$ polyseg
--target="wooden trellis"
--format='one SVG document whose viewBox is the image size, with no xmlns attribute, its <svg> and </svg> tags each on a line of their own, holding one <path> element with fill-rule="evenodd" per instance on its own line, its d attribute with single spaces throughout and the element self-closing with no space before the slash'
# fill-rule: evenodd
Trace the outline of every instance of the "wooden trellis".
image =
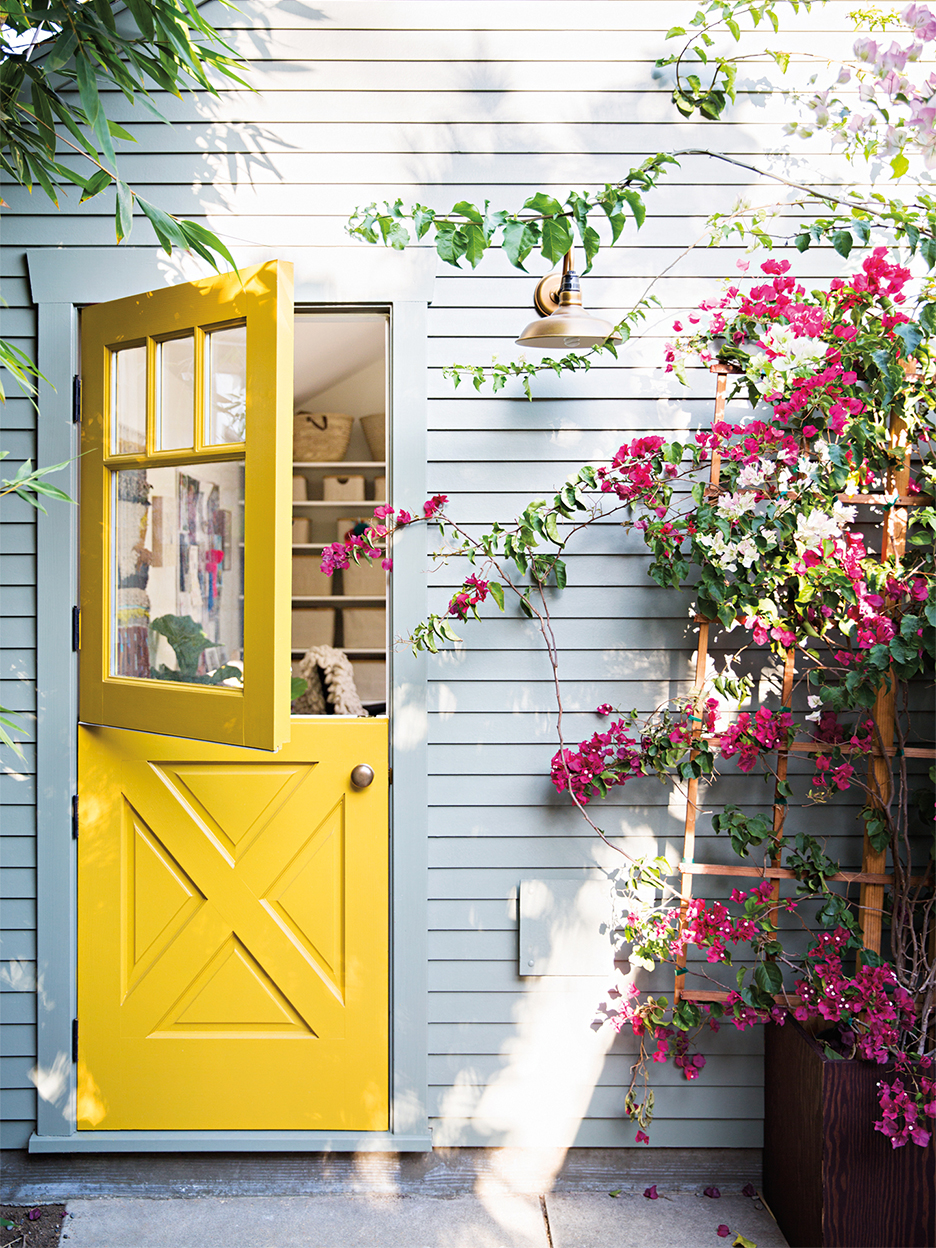
<svg viewBox="0 0 936 1248">
<path fill-rule="evenodd" d="M 796 878 L 793 871 L 780 866 L 787 808 L 778 787 L 787 777 L 790 753 L 814 754 L 835 748 L 821 742 L 795 742 L 788 748 L 778 749 L 772 823 L 773 841 L 769 866 L 712 864 L 694 862 L 699 779 L 688 780 L 683 854 L 679 867 L 681 879 L 680 924 L 685 925 L 695 875 L 768 879 L 772 881 L 772 919 L 776 922 L 780 880 Z M 865 946 L 880 954 L 884 889 L 894 876 L 886 871 L 886 851 L 875 850 L 866 831 L 864 835 L 861 870 L 839 872 L 830 879 L 860 886 L 859 918 Z M 905 553 L 909 506 L 931 502 L 927 497 L 909 495 L 910 451 L 906 444 L 906 430 L 902 417 L 893 417 L 890 435 L 891 447 L 905 450 L 901 466 L 888 475 L 887 491 L 897 495 L 883 527 L 881 560 L 893 553 L 900 557 Z M 880 737 L 873 742 L 869 772 L 870 803 L 881 808 L 887 805 L 892 781 L 889 759 L 895 753 L 894 736 L 896 719 L 895 684 L 892 680 L 889 689 L 883 683 L 872 711 Z M 698 696 L 704 688 L 711 620 L 698 615 L 699 637 L 693 692 Z M 727 999 L 727 991 L 686 989 L 678 969 L 673 1001 L 713 1002 Z M 728 377 L 741 371 L 718 363 L 709 370 L 716 375 L 715 423 L 724 418 Z M 791 706 L 795 674 L 795 648 L 786 650 L 781 695 L 782 705 Z M 713 451 L 708 491 L 711 498 L 719 491 L 721 457 Z M 839 495 L 841 503 L 855 505 L 881 502 L 880 495 Z M 936 749 L 907 747 L 904 756 L 931 759 L 936 758 Z M 685 970 L 686 958 L 684 952 L 677 960 L 677 967 Z M 700 740 L 703 728 L 697 726 L 693 735 Z"/>
</svg>

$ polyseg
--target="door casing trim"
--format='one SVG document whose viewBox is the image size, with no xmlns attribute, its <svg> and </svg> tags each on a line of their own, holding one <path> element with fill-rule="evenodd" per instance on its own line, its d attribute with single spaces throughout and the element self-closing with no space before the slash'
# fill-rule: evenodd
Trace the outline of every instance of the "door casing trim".
<svg viewBox="0 0 936 1248">
<path fill-rule="evenodd" d="M 29 1152 L 167 1151 L 425 1151 L 431 1148 L 427 1098 L 427 968 L 428 924 L 426 660 L 403 649 L 391 656 L 391 784 L 390 1132 L 290 1131 L 76 1132 L 75 1127 L 75 1068 L 71 1063 L 72 1023 L 76 1010 L 76 847 L 72 835 L 72 798 L 76 791 L 77 657 L 72 651 L 72 605 L 78 602 L 78 529 L 76 508 L 58 503 L 37 516 L 37 601 L 44 605 L 36 620 L 37 672 L 37 1066 L 40 1073 L 67 1070 L 65 1085 L 53 1099 L 38 1098 L 36 1130 L 29 1140 Z M 315 249 L 314 261 L 296 259 L 296 305 L 311 308 L 342 304 L 389 309 L 391 321 L 389 363 L 391 425 L 390 488 L 396 500 L 420 500 L 426 496 L 427 305 L 431 299 L 434 267 L 422 256 L 379 255 L 365 268 L 346 264 L 351 248 Z M 73 499 L 78 497 L 77 438 L 71 410 L 72 378 L 78 371 L 78 308 L 204 274 L 167 271 L 167 257 L 157 249 L 72 248 L 27 251 L 27 264 L 33 297 L 38 309 L 38 368 L 48 381 L 39 382 L 38 463 L 71 462 L 55 480 Z M 425 528 L 414 525 L 396 546 L 389 596 L 390 636 L 407 635 L 428 610 Z"/>
</svg>

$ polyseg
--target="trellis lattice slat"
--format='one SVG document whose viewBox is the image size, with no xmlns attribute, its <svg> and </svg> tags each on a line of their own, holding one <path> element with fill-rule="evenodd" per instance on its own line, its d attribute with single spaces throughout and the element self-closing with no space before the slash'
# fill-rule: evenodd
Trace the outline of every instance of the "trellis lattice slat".
<svg viewBox="0 0 936 1248">
<path fill-rule="evenodd" d="M 687 782 L 683 854 L 678 868 L 680 875 L 680 926 L 685 930 L 694 876 L 720 876 L 728 878 L 765 879 L 771 881 L 771 917 L 776 923 L 780 881 L 797 878 L 793 871 L 780 866 L 787 808 L 778 786 L 787 778 L 789 754 L 816 754 L 836 748 L 823 742 L 793 742 L 789 747 L 777 750 L 770 865 L 746 864 L 735 866 L 694 862 L 699 779 L 693 778 Z M 888 510 L 882 533 L 881 559 L 905 554 L 909 507 L 933 501 L 926 496 L 909 494 L 910 456 L 903 419 L 895 416 L 891 421 L 890 446 L 903 450 L 902 464 L 887 477 Z M 886 871 L 886 851 L 876 851 L 865 831 L 860 871 L 839 871 L 831 880 L 860 885 L 859 916 L 865 946 L 880 954 L 884 889 L 894 876 Z M 883 808 L 889 804 L 893 784 L 889 759 L 898 752 L 894 740 L 896 718 L 894 681 L 883 682 L 872 713 L 879 729 L 869 765 L 870 803 Z M 678 955 L 674 1001 L 723 1002 L 730 994 L 721 990 L 685 988 L 686 954 Z M 711 620 L 696 615 L 699 633 L 693 694 L 698 697 L 704 688 Z M 728 377 L 741 371 L 718 363 L 709 369 L 716 377 L 714 422 L 724 420 Z M 791 707 L 795 673 L 795 648 L 785 652 L 781 705 Z M 712 498 L 719 492 L 721 456 L 713 451 L 707 495 Z M 882 504 L 881 494 L 841 494 L 838 500 L 849 505 Z M 920 747 L 904 747 L 903 754 L 909 758 L 934 759 L 936 750 Z M 699 741 L 718 740 L 696 729 L 692 735 Z M 798 999 L 784 993 L 782 1000 L 793 1005 Z M 838 747 L 843 754 L 852 753 L 851 747 Z"/>
</svg>

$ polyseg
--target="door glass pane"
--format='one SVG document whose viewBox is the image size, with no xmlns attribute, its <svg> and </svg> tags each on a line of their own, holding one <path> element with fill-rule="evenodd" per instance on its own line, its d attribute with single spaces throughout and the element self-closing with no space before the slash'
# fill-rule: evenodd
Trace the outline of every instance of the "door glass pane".
<svg viewBox="0 0 936 1248">
<path fill-rule="evenodd" d="M 164 342 L 160 345 L 159 432 L 157 444 L 159 449 L 189 448 L 194 446 L 194 414 L 195 380 L 194 337 L 189 336 Z"/>
<path fill-rule="evenodd" d="M 146 449 L 146 349 L 145 344 L 120 350 L 113 354 L 113 391 L 112 410 L 114 414 L 112 442 L 113 450 L 118 454 L 144 453 Z"/>
<path fill-rule="evenodd" d="M 213 331 L 208 337 L 209 384 L 208 395 L 208 414 L 205 437 L 206 444 L 211 445 L 244 442 L 246 427 L 246 325 Z"/>
<path fill-rule="evenodd" d="M 244 462 L 227 462 L 115 471 L 116 514 L 111 627 L 111 675 L 202 684 L 241 683 L 243 662 Z"/>
</svg>

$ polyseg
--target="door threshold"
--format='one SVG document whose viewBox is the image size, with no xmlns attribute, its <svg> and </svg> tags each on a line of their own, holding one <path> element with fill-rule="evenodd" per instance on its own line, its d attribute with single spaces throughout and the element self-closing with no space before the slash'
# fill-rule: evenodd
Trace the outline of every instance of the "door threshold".
<svg viewBox="0 0 936 1248">
<path fill-rule="evenodd" d="M 118 1152 L 342 1152 L 430 1152 L 432 1147 L 431 1135 L 383 1132 L 259 1130 L 249 1131 L 177 1131 L 161 1130 L 103 1131 L 78 1132 L 61 1136 L 42 1136 L 35 1133 L 29 1138 L 28 1151 L 32 1154 Z"/>
</svg>

